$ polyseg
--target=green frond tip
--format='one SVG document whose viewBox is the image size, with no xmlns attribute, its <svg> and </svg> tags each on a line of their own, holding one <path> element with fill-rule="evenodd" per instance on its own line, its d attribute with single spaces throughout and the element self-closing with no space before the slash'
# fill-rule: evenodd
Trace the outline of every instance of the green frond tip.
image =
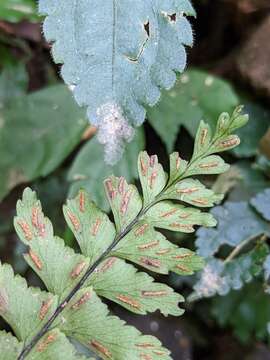
<svg viewBox="0 0 270 360">
<path fill-rule="evenodd" d="M 195 140 L 194 153 L 190 161 L 182 160 L 177 152 L 170 156 L 170 174 L 165 172 L 156 155 L 149 156 L 145 151 L 139 154 L 138 169 L 142 193 L 133 185 L 128 184 L 124 178 L 112 176 L 104 182 L 106 194 L 112 210 L 114 221 L 98 208 L 84 190 L 80 190 L 78 196 L 68 201 L 63 209 L 65 218 L 79 245 L 81 253 L 76 253 L 54 234 L 53 225 L 45 215 L 35 192 L 27 187 L 17 205 L 17 214 L 14 220 L 15 229 L 20 239 L 27 247 L 25 259 L 43 282 L 48 291 L 29 287 L 23 278 L 14 274 L 11 266 L 0 264 L 0 315 L 11 327 L 16 337 L 6 333 L 0 333 L 0 347 L 5 360 L 56 360 L 60 359 L 75 360 L 83 359 L 68 340 L 73 339 L 87 347 L 104 360 L 170 360 L 170 352 L 154 337 L 144 335 L 115 316 L 111 315 L 102 298 L 108 299 L 137 314 L 159 311 L 165 315 L 179 316 L 184 312 L 179 306 L 185 299 L 168 286 L 155 281 L 153 277 L 145 273 L 145 269 L 158 274 L 173 272 L 179 275 L 191 275 L 204 268 L 204 259 L 195 252 L 172 243 L 158 230 L 163 229 L 176 232 L 191 233 L 199 226 L 216 227 L 215 212 L 209 214 L 206 210 L 222 200 L 223 196 L 206 187 L 200 180 L 191 178 L 195 175 L 220 174 L 230 167 L 216 154 L 236 145 L 239 141 L 232 131 L 243 125 L 247 119 L 238 108 L 231 116 L 223 113 L 218 121 L 215 133 L 202 121 Z M 252 205 L 265 211 L 259 200 Z"/>
</svg>

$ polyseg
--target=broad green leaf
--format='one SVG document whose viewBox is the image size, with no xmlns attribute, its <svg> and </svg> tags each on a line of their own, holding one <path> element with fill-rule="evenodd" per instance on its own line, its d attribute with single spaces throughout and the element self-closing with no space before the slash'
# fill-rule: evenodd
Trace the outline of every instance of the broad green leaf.
<svg viewBox="0 0 270 360">
<path fill-rule="evenodd" d="M 104 180 L 106 178 L 112 174 L 112 173 L 117 176 L 124 176 L 128 182 L 132 181 L 137 178 L 137 164 L 139 152 L 145 148 L 145 140 L 143 128 L 139 128 L 132 142 L 127 145 L 124 157 L 113 167 L 106 164 L 102 161 L 103 153 L 102 145 L 98 142 L 96 138 L 92 139 L 85 144 L 80 151 L 72 164 L 68 174 L 68 179 L 71 183 L 70 193 L 69 195 L 73 197 L 77 194 L 80 188 L 84 188 L 90 192 L 93 199 L 102 209 L 107 210 L 109 209 L 104 190 L 100 185 Z"/>
<path fill-rule="evenodd" d="M 178 303 L 184 301 L 183 297 L 173 291 L 173 289 L 163 284 L 154 282 L 154 279 L 147 274 L 146 273 L 138 272 L 136 268 L 122 260 L 112 257 L 103 262 L 98 268 L 96 273 L 90 278 L 89 284 L 92 285 L 97 294 L 117 303 L 135 313 L 141 314 L 145 314 L 148 312 L 154 312 L 159 309 L 165 316 L 169 315 L 180 316 L 184 311 L 178 307 Z"/>
<path fill-rule="evenodd" d="M 28 288 L 25 279 L 19 276 L 15 276 L 12 269 L 9 265 L 4 265 L 0 264 L 0 316 L 4 318 L 11 327 L 19 340 L 27 340 L 31 335 L 33 336 L 44 324 L 55 310 L 58 301 L 57 297 L 42 291 L 36 288 Z"/>
<path fill-rule="evenodd" d="M 129 185 L 123 177 L 118 178 L 114 176 L 112 176 L 105 180 L 104 183 L 106 194 L 112 210 L 114 217 L 116 228 L 119 233 L 121 231 L 133 221 L 142 209 L 142 201 L 137 189 L 134 185 Z"/>
<path fill-rule="evenodd" d="M 191 207 L 187 207 L 167 201 L 163 201 L 158 203 L 148 210 L 144 218 L 148 222 L 152 225 L 156 227 L 173 231 L 179 231 L 185 233 L 190 233 L 195 231 L 194 226 L 199 226 L 212 227 L 218 224 L 212 215 Z"/>
<path fill-rule="evenodd" d="M 210 229 L 200 228 L 197 232 L 197 237 L 196 244 L 198 253 L 204 257 L 208 257 L 214 255 L 222 245 L 226 244 L 232 247 L 235 247 L 248 238 L 254 238 L 265 233 L 269 234 L 270 230 L 270 226 L 254 212 L 247 202 L 226 202 L 224 206 L 215 207 L 211 212 L 218 221 L 218 225 L 216 229 Z"/>
<path fill-rule="evenodd" d="M 29 95 L 22 96 L 11 101 L 0 109 L 0 151 L 1 155 L 0 162 L 0 171 L 1 175 L 0 184 L 0 200 L 14 187 L 18 184 L 30 181 L 38 177 L 47 175 L 55 169 L 75 147 L 79 142 L 82 134 L 86 126 L 86 121 L 84 116 L 84 112 L 78 109 L 73 100 L 69 91 L 63 85 L 58 85 L 34 93 Z"/>
<path fill-rule="evenodd" d="M 18 342 L 17 338 L 13 336 L 9 333 L 7 333 L 4 331 L 0 331 L 0 342 L 1 356 L 0 354 L 1 359 L 6 360 L 16 360 L 22 349 L 23 344 Z"/>
<path fill-rule="evenodd" d="M 174 89 L 164 94 L 161 100 L 156 107 L 148 110 L 147 115 L 150 122 L 164 142 L 169 152 L 171 152 L 175 143 L 180 126 L 184 126 L 189 131 L 191 135 L 195 137 L 195 132 L 198 127 L 201 120 L 206 120 L 214 131 L 216 124 L 216 120 L 221 112 L 226 111 L 230 113 L 240 102 L 239 98 L 229 83 L 206 72 L 197 69 L 193 69 L 186 72 L 181 76 Z"/>
<path fill-rule="evenodd" d="M 67 201 L 67 205 L 64 208 L 64 212 L 65 218 L 70 228 L 74 234 L 84 255 L 90 258 L 91 265 L 93 264 L 113 242 L 116 233 L 114 225 L 111 222 L 106 214 L 96 207 L 96 206 L 91 200 L 89 195 L 83 190 L 81 190 L 76 198 Z"/>
<path fill-rule="evenodd" d="M 6 105 L 14 100 L 14 98 L 21 96 L 25 94 L 27 90 L 28 78 L 24 64 L 17 64 L 16 66 L 12 65 L 5 65 L 0 75 L 0 109 Z M 0 127 L 1 129 L 1 124 Z"/>
<path fill-rule="evenodd" d="M 190 275 L 194 273 L 194 271 L 201 269 L 203 265 L 203 260 L 193 252 L 187 249 L 178 247 L 178 246 L 171 243 L 160 233 L 154 230 L 153 226 L 149 223 L 144 221 L 140 223 L 121 240 L 112 253 L 115 256 L 126 259 L 154 272 L 162 274 L 167 274 L 170 270 L 181 275 Z"/>
<path fill-rule="evenodd" d="M 25 257 L 27 262 L 40 277 L 42 279 L 49 291 L 63 298 L 70 289 L 75 286 L 79 280 L 85 273 L 89 265 L 89 259 L 79 254 L 77 254 L 70 248 L 65 246 L 64 241 L 58 237 L 54 236 L 52 224 L 43 214 L 40 202 L 37 200 L 36 193 L 29 189 L 25 189 L 22 200 L 17 202 L 17 216 L 14 221 L 15 228 L 20 238 L 30 249 Z M 70 213 L 69 222 L 73 221 L 76 226 L 76 216 Z"/>
<path fill-rule="evenodd" d="M 155 338 L 151 336 L 144 336 L 137 330 L 133 327 L 127 325 L 121 320 L 115 316 L 108 315 L 108 309 L 100 300 L 96 295 L 92 288 L 85 288 L 77 293 L 69 304 L 65 308 L 62 315 L 64 320 L 60 325 L 61 330 L 68 336 L 71 336 L 98 354 L 102 359 L 137 360 L 145 359 L 162 360 L 170 360 L 169 351 L 162 347 L 159 341 Z"/>
<path fill-rule="evenodd" d="M 258 194 L 252 199 L 251 200 L 251 205 L 262 215 L 265 220 L 270 221 L 270 187 L 263 192 Z"/>
<path fill-rule="evenodd" d="M 223 199 L 223 195 L 216 194 L 211 190 L 206 188 L 199 180 L 189 179 L 184 179 L 169 187 L 162 195 L 162 199 L 179 200 L 196 207 L 212 207 L 215 203 L 219 203 Z"/>
<path fill-rule="evenodd" d="M 18 22 L 26 19 L 32 21 L 37 21 L 38 19 L 36 4 L 34 0 L 1 0 L 0 9 L 0 18 L 3 20 L 13 22 Z"/>
<path fill-rule="evenodd" d="M 102 7 L 95 1 L 82 0 L 78 3 L 74 0 L 70 0 L 68 4 L 65 0 L 59 0 L 56 7 L 53 1 L 39 0 L 40 12 L 47 16 L 44 25 L 44 32 L 48 41 L 53 42 L 53 55 L 55 62 L 63 64 L 62 69 L 62 75 L 66 83 L 73 86 L 75 98 L 79 104 L 87 106 L 89 120 L 99 128 L 99 141 L 105 145 L 106 160 L 110 163 L 114 163 L 122 152 L 123 143 L 130 140 L 132 136 L 132 129 L 130 125 L 140 125 L 145 119 L 145 105 L 153 106 L 160 98 L 160 88 L 170 89 L 176 81 L 175 71 L 182 72 L 186 64 L 186 54 L 184 45 L 192 45 L 192 29 L 185 16 L 192 14 L 192 7 L 188 0 L 178 2 L 174 1 L 136 1 L 126 0 L 119 3 L 105 0 Z M 132 17 L 129 15 L 132 6 Z"/>
<path fill-rule="evenodd" d="M 143 192 L 143 196 L 144 206 L 149 205 L 162 190 L 165 186 L 167 181 L 167 175 L 164 171 L 162 165 L 158 161 L 157 155 L 148 156 L 147 152 L 141 152 L 138 158 L 138 168 L 139 176 Z"/>
</svg>

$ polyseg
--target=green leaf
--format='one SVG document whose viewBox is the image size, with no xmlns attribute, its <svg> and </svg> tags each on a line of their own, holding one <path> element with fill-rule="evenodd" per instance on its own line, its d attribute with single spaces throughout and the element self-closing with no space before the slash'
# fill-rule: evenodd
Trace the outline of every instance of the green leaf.
<svg viewBox="0 0 270 360">
<path fill-rule="evenodd" d="M 65 320 L 60 325 L 61 330 L 68 336 L 71 336 L 97 353 L 103 359 L 136 360 L 146 358 L 157 360 L 162 359 L 167 360 L 171 359 L 168 350 L 162 347 L 159 341 L 155 338 L 151 336 L 144 336 L 137 330 L 133 327 L 127 325 L 121 320 L 115 316 L 108 315 L 108 309 L 100 300 L 96 295 L 92 288 L 85 288 L 77 293 L 70 303 L 63 312 L 63 317 Z"/>
<path fill-rule="evenodd" d="M 55 62 L 63 64 L 62 69 L 62 75 L 66 83 L 73 86 L 75 98 L 79 104 L 87 106 L 89 119 L 99 130 L 99 141 L 105 145 L 105 157 L 108 163 L 115 163 L 123 151 L 123 143 L 130 140 L 133 132 L 130 125 L 140 125 L 145 119 L 145 106 L 152 106 L 157 103 L 160 97 L 160 88 L 170 89 L 176 81 L 176 72 L 182 72 L 186 64 L 186 54 L 184 45 L 192 45 L 192 29 L 185 15 L 193 13 L 191 3 L 187 0 L 178 2 L 150 1 L 137 1 L 132 3 L 132 24 L 130 28 L 130 1 L 126 0 L 120 3 L 112 2 L 105 2 L 101 8 L 95 1 L 82 0 L 79 4 L 74 0 L 70 1 L 68 7 L 65 0 L 61 0 L 56 8 L 54 3 L 46 0 L 39 0 L 40 13 L 47 15 L 44 25 L 44 32 L 48 41 L 53 42 L 53 55 Z"/>
<path fill-rule="evenodd" d="M 0 75 L 0 105 L 1 103 L 0 109 L 6 105 L 14 100 L 14 98 L 21 96 L 25 94 L 27 90 L 28 80 L 28 76 L 26 72 L 25 66 L 22 64 L 17 64 L 16 66 L 12 65 L 6 65 L 3 69 Z"/>
<path fill-rule="evenodd" d="M 93 287 L 97 294 L 117 303 L 135 313 L 141 314 L 145 314 L 148 312 L 154 312 L 159 309 L 165 316 L 169 315 L 180 316 L 184 311 L 178 307 L 178 303 L 184 301 L 183 297 L 175 292 L 168 286 L 154 282 L 154 279 L 147 274 L 146 273 L 138 272 L 136 268 L 122 260 L 112 257 L 103 262 L 99 267 L 89 282 Z"/>
<path fill-rule="evenodd" d="M 116 247 L 112 254 L 115 256 L 126 259 L 154 272 L 167 275 L 170 270 L 181 275 L 190 275 L 194 273 L 194 271 L 202 269 L 203 263 L 202 259 L 193 252 L 187 249 L 178 247 L 178 246 L 171 243 L 160 233 L 154 230 L 150 223 L 145 222 L 141 222 L 129 232 Z"/>
<path fill-rule="evenodd" d="M 212 207 L 216 203 L 220 202 L 223 198 L 223 195 L 216 194 L 211 190 L 206 188 L 199 180 L 189 179 L 184 180 L 180 181 L 168 188 L 162 195 L 162 199 L 179 200 L 191 205 L 198 207 Z"/>
<path fill-rule="evenodd" d="M 195 132 L 198 127 L 201 120 L 203 119 L 209 123 L 210 127 L 214 130 L 216 125 L 216 120 L 221 112 L 225 111 L 230 113 L 240 102 L 238 97 L 232 87 L 228 83 L 221 79 L 201 70 L 194 69 L 186 72 L 180 77 L 180 81 L 176 84 L 175 88 L 164 94 L 161 100 L 156 107 L 148 109 L 147 116 L 151 124 L 157 132 L 164 142 L 167 148 L 168 152 L 172 152 L 180 126 L 184 126 L 192 136 L 195 136 Z"/>
<path fill-rule="evenodd" d="M 51 359 L 56 360 L 60 360 L 64 358 L 66 360 L 86 360 L 86 357 L 77 355 L 75 349 L 71 344 L 65 335 L 56 328 L 56 329 L 50 331 L 45 335 L 41 339 L 31 353 L 27 356 L 27 360 L 47 360 Z"/>
<path fill-rule="evenodd" d="M 95 204 L 91 200 L 89 195 L 83 190 L 81 190 L 76 198 L 67 201 L 67 205 L 64 208 L 64 213 L 66 221 L 74 234 L 80 246 L 82 253 L 86 256 L 90 258 L 90 263 L 93 264 L 112 243 L 115 237 L 116 233 L 114 225 L 112 224 L 107 215 L 97 208 Z"/>
<path fill-rule="evenodd" d="M 58 237 L 54 236 L 52 224 L 43 214 L 40 202 L 37 200 L 36 193 L 27 188 L 23 194 L 22 201 L 18 201 L 17 206 L 17 216 L 14 221 L 15 228 L 21 240 L 29 247 L 29 251 L 25 257 L 26 261 L 41 278 L 50 292 L 58 295 L 62 298 L 70 291 L 81 277 L 83 276 L 89 265 L 89 259 L 81 255 L 77 254 L 70 248 L 65 246 L 64 241 Z M 71 221 L 75 219 L 70 214 Z M 66 260 L 61 261 L 62 257 Z"/>
<path fill-rule="evenodd" d="M 133 221 L 142 209 L 142 202 L 141 198 L 137 189 L 134 185 L 129 185 L 123 177 L 118 178 L 113 175 L 104 182 L 106 194 L 112 210 L 114 217 L 117 232 L 121 232 L 125 227 Z"/>
<path fill-rule="evenodd" d="M 12 328 L 18 339 L 24 341 L 37 332 L 48 319 L 55 309 L 58 301 L 57 297 L 35 288 L 28 288 L 25 280 L 19 276 L 14 276 L 12 268 L 8 265 L 4 265 L 0 264 L 0 314 L 8 323 Z"/>
<path fill-rule="evenodd" d="M 165 186 L 167 181 L 167 175 L 164 171 L 162 165 L 159 164 L 158 159 L 156 155 L 149 156 L 146 152 L 141 152 L 138 158 L 138 168 L 139 176 L 143 192 L 144 206 L 149 205 L 162 190 Z"/>
<path fill-rule="evenodd" d="M 170 243 L 156 228 L 161 228 L 186 232 L 192 232 L 194 226 L 202 224 L 209 226 L 216 225 L 213 217 L 197 209 L 166 201 L 170 192 L 187 196 L 179 199 L 174 195 L 172 199 L 208 206 L 221 198 L 201 184 L 198 180 L 188 179 L 191 166 L 219 150 L 219 143 L 226 140 L 232 130 L 246 121 L 238 108 L 231 118 L 225 114 L 219 122 L 217 131 L 205 149 L 197 148 L 198 155 L 189 164 L 184 163 L 182 175 L 177 175 L 181 168 L 178 155 L 174 154 L 171 158 L 171 171 L 174 180 L 165 180 L 163 170 L 156 157 L 150 159 L 146 153 L 141 154 L 139 166 L 143 172 L 145 163 L 156 171 L 157 187 L 151 187 L 145 179 L 141 182 L 147 198 L 144 204 L 136 187 L 128 184 L 124 178 L 112 176 L 105 180 L 105 188 L 115 221 L 115 228 L 106 215 L 96 207 L 87 194 L 82 190 L 74 200 L 70 200 L 64 209 L 65 217 L 81 248 L 90 258 L 77 254 L 54 235 L 52 225 L 44 215 L 36 194 L 29 189 L 24 190 L 22 201 L 17 203 L 17 216 L 14 221 L 16 230 L 23 243 L 29 248 L 26 259 L 45 284 L 54 294 L 43 292 L 37 289 L 27 288 L 26 282 L 21 277 L 15 277 L 9 265 L 0 266 L 0 314 L 12 328 L 18 339 L 25 343 L 19 358 L 40 359 L 57 359 L 67 352 L 67 359 L 78 359 L 73 346 L 68 341 L 68 337 L 92 350 L 104 359 L 134 359 L 170 360 L 169 351 L 163 348 L 158 340 L 149 336 L 145 336 L 116 317 L 108 315 L 108 308 L 99 300 L 98 295 L 114 301 L 132 311 L 141 314 L 159 309 L 164 314 L 180 315 L 182 311 L 177 304 L 184 299 L 165 285 L 154 282 L 150 276 L 139 272 L 134 267 L 117 258 L 125 259 L 157 273 L 166 274 L 171 271 L 181 275 L 190 275 L 204 266 L 203 259 L 190 250 Z M 259 275 L 268 252 L 268 246 L 265 251 L 254 255 L 248 266 L 244 260 L 245 274 Z M 219 273 L 209 278 L 215 286 L 219 285 Z M 201 197 L 192 197 L 192 192 L 198 192 Z M 229 270 L 234 274 L 238 275 L 237 268 Z"/>
<path fill-rule="evenodd" d="M 266 189 L 264 192 L 258 194 L 252 199 L 251 200 L 251 205 L 262 215 L 265 220 L 270 221 L 270 189 Z"/>
<path fill-rule="evenodd" d="M 90 192 L 93 199 L 102 209 L 107 210 L 109 209 L 108 203 L 103 189 L 100 185 L 105 179 L 113 173 L 117 176 L 124 176 L 128 182 L 132 181 L 137 178 L 137 161 L 139 152 L 145 147 L 145 138 L 143 129 L 138 129 L 133 140 L 126 148 L 125 155 L 116 165 L 112 167 L 106 164 L 102 161 L 103 153 L 102 145 L 98 142 L 96 138 L 90 140 L 84 145 L 75 159 L 68 173 L 68 179 L 71 183 L 69 195 L 73 197 L 77 194 L 80 188 L 83 188 Z"/>
<path fill-rule="evenodd" d="M 158 203 L 152 207 L 147 212 L 145 216 L 146 221 L 150 223 L 150 224 L 159 228 L 165 229 L 173 231 L 180 231 L 184 233 L 190 233 L 195 231 L 194 226 L 200 226 L 211 227 L 216 225 L 217 223 L 213 216 L 210 214 L 202 212 L 200 210 L 190 207 L 186 207 L 182 205 L 167 201 L 163 201 Z"/>
<path fill-rule="evenodd" d="M 6 21 L 14 22 L 18 22 L 26 19 L 32 21 L 36 21 L 39 19 L 36 10 L 36 4 L 34 0 L 1 0 L 0 9 L 0 18 Z"/>
<path fill-rule="evenodd" d="M 18 342 L 17 338 L 13 336 L 9 333 L 7 333 L 4 331 L 0 331 L 0 343 L 1 355 L 2 359 L 7 360 L 13 360 L 17 359 L 17 358 L 20 353 L 22 349 L 23 344 Z"/>
<path fill-rule="evenodd" d="M 170 185 L 176 181 L 187 171 L 188 163 L 186 160 L 181 159 L 178 152 L 175 152 L 170 155 L 170 175 L 168 183 L 168 185 Z"/>
<path fill-rule="evenodd" d="M 70 93 L 63 85 L 58 85 L 34 93 L 29 95 L 22 96 L 10 102 L 0 110 L 0 117 L 1 121 L 0 132 L 0 151 L 1 155 L 0 164 L 0 172 L 2 175 L 0 182 L 0 199 L 2 199 L 12 188 L 21 183 L 30 181 L 38 177 L 47 175 L 55 169 L 60 164 L 79 142 L 82 134 L 86 126 L 86 121 L 84 117 L 84 112 L 78 109 L 71 97 Z"/>
</svg>

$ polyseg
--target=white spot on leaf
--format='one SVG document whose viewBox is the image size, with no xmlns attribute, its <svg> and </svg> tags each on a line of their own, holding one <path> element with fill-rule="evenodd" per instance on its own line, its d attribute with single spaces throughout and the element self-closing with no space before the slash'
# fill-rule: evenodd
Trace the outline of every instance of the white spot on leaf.
<svg viewBox="0 0 270 360">
<path fill-rule="evenodd" d="M 123 153 L 124 149 L 125 142 L 130 142 L 134 135 L 134 130 L 128 123 L 124 116 L 121 108 L 117 104 L 113 103 L 107 103 L 98 109 L 97 114 L 99 119 L 98 124 L 98 132 L 97 136 L 100 143 L 104 145 L 105 149 L 105 161 L 109 164 L 113 165 L 120 159 Z"/>
</svg>

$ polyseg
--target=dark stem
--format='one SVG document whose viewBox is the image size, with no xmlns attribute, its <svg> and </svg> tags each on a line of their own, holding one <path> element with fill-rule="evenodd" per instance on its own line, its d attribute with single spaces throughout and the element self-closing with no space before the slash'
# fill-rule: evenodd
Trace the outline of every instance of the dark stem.
<svg viewBox="0 0 270 360">
<path fill-rule="evenodd" d="M 137 223 L 140 219 L 155 202 L 145 208 L 141 210 L 141 211 L 131 223 L 120 233 L 116 235 L 114 240 L 112 243 L 98 259 L 91 265 L 89 267 L 85 274 L 58 307 L 34 338 L 24 348 L 17 359 L 18 360 L 24 360 L 26 357 L 42 337 L 49 331 L 51 326 L 60 313 L 64 310 L 66 306 L 76 293 L 80 290 L 91 275 L 95 270 L 108 256 L 123 237 L 127 235 Z"/>
</svg>

